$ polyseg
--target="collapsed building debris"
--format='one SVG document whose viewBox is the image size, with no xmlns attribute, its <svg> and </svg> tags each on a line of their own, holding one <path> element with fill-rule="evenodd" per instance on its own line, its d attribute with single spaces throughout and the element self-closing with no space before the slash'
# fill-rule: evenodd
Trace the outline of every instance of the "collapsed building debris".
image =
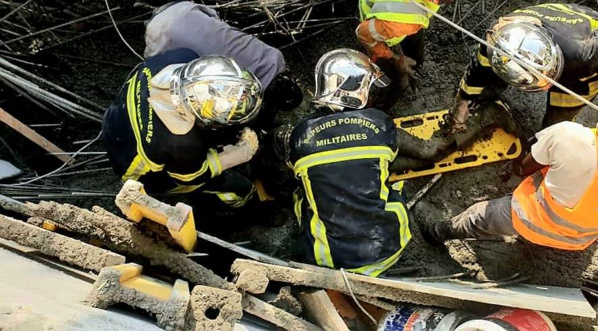
<svg viewBox="0 0 598 331">
<path fill-rule="evenodd" d="M 98 272 L 105 267 L 121 264 L 125 262 L 125 257 L 119 254 L 93 246 L 60 234 L 49 231 L 0 214 L 0 237 L 37 250 L 44 254 L 55 257 L 66 263 L 90 270 Z"/>
<path fill-rule="evenodd" d="M 171 285 L 154 278 L 142 275 L 142 266 L 134 263 L 129 263 L 103 268 L 95 281 L 93 288 L 86 299 L 86 304 L 93 307 L 105 309 L 116 303 L 124 303 L 136 308 L 140 308 L 156 315 L 158 325 L 166 330 L 176 331 L 184 329 L 185 317 L 190 298 L 189 287 L 186 281 L 178 279 Z"/>
</svg>

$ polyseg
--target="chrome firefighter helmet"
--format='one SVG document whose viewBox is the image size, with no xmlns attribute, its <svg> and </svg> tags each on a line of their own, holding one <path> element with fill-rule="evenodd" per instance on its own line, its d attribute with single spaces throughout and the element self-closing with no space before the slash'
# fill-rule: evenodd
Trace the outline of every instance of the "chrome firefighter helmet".
<svg viewBox="0 0 598 331">
<path fill-rule="evenodd" d="M 370 90 L 372 84 L 381 87 L 389 86 L 390 79 L 364 54 L 355 50 L 346 48 L 341 48 L 329 52 L 323 55 L 319 60 L 316 66 L 315 71 L 316 89 L 313 101 L 318 104 L 325 105 L 333 105 L 358 109 L 365 107 L 367 103 Z"/>
<path fill-rule="evenodd" d="M 251 120 L 258 114 L 262 101 L 263 88 L 259 80 L 251 72 L 241 69 L 235 61 L 230 57 L 215 55 L 209 55 L 192 61 L 174 71 L 170 81 L 170 91 L 171 99 L 177 111 L 182 114 L 186 112 L 195 115 L 196 119 L 195 123 L 201 126 L 215 128 L 223 126 L 246 123 Z"/>
<path fill-rule="evenodd" d="M 558 80 L 563 71 L 564 61 L 562 51 L 545 29 L 528 22 L 514 22 L 506 24 L 490 32 L 489 43 L 514 58 L 524 63 L 553 80 Z M 527 92 L 536 92 L 549 89 L 552 85 L 548 80 L 519 65 L 514 61 L 488 48 L 488 58 L 494 72 L 507 83 Z"/>
</svg>

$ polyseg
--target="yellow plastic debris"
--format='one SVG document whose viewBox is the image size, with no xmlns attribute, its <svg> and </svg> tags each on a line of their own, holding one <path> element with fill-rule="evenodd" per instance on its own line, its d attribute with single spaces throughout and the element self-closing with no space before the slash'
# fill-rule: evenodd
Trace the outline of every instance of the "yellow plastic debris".
<svg viewBox="0 0 598 331">
<path fill-rule="evenodd" d="M 194 250 L 197 239 L 195 224 L 192 208 L 186 204 L 177 203 L 174 207 L 159 201 L 147 195 L 144 189 L 142 183 L 132 180 L 127 180 L 115 200 L 116 204 L 128 219 L 135 222 L 140 222 L 144 217 L 167 227 L 171 235 L 175 240 L 185 251 L 190 252 Z"/>
</svg>

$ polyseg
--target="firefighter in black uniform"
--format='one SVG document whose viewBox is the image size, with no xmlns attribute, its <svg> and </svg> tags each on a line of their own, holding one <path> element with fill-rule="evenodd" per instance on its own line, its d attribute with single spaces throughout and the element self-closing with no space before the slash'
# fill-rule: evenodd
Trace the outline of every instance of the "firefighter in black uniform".
<svg viewBox="0 0 598 331">
<path fill-rule="evenodd" d="M 573 4 L 541 4 L 520 9 L 500 18 L 491 25 L 486 38 L 488 43 L 531 66 L 587 100 L 593 100 L 598 93 L 598 12 L 584 6 Z M 496 98 L 502 87 L 510 84 L 526 92 L 548 91 L 547 108 L 542 124 L 543 128 L 561 121 L 572 120 L 584 105 L 581 101 L 558 88 L 545 79 L 483 45 L 479 45 L 478 49 L 472 58 L 462 79 L 451 118 L 454 130 L 459 131 L 466 129 L 464 123 L 468 116 L 470 107 L 481 101 Z"/>
<path fill-rule="evenodd" d="M 125 181 L 131 179 L 141 181 L 148 193 L 187 193 L 197 191 L 209 194 L 223 206 L 240 207 L 246 204 L 255 190 L 251 180 L 230 169 L 251 160 L 258 148 L 258 139 L 255 132 L 242 126 L 249 124 L 257 115 L 261 107 L 263 90 L 260 82 L 252 73 L 240 68 L 232 58 L 223 56 L 199 56 L 189 49 L 175 49 L 146 59 L 131 73 L 116 99 L 105 113 L 102 129 L 104 143 L 110 160 L 116 173 Z"/>
<path fill-rule="evenodd" d="M 305 229 L 307 254 L 312 263 L 329 268 L 343 268 L 353 272 L 374 276 L 378 275 L 396 263 L 411 237 L 407 212 L 397 183 L 390 185 L 388 165 L 397 155 L 396 129 L 392 119 L 380 110 L 366 107 L 369 91 L 372 84 L 384 86 L 389 82 L 378 67 L 370 61 L 366 55 L 351 49 L 338 49 L 323 55 L 316 66 L 316 91 L 314 102 L 317 108 L 315 114 L 302 119 L 290 133 L 288 159 L 303 185 L 303 192 L 296 196 L 295 211 L 301 226 Z"/>
</svg>

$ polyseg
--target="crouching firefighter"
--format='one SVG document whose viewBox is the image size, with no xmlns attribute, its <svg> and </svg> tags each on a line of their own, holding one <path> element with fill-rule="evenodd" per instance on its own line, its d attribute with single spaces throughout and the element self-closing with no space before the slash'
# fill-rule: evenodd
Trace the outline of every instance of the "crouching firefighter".
<svg viewBox="0 0 598 331">
<path fill-rule="evenodd" d="M 396 130 L 392 119 L 380 110 L 366 107 L 371 85 L 387 86 L 389 81 L 380 69 L 364 54 L 351 49 L 338 49 L 322 55 L 315 69 L 316 91 L 314 99 L 315 113 L 303 119 L 293 128 L 288 141 L 288 159 L 296 175 L 302 182 L 303 193 L 296 195 L 295 210 L 300 225 L 305 229 L 306 252 L 309 260 L 318 265 L 331 268 L 343 268 L 352 272 L 373 276 L 377 276 L 395 264 L 411 238 L 408 216 L 398 184 L 390 185 L 388 166 L 397 154 Z"/>
<path fill-rule="evenodd" d="M 534 244 L 565 250 L 583 250 L 595 242 L 598 237 L 598 165 L 597 134 L 595 130 L 574 122 L 564 121 L 548 127 L 536 134 L 537 141 L 531 146 L 531 152 L 512 163 L 512 173 L 525 178 L 514 191 L 512 195 L 476 203 L 465 211 L 449 220 L 420 219 L 425 234 L 432 242 L 444 242 L 445 240 L 470 238 L 493 239 L 503 236 L 519 236 Z"/>
<path fill-rule="evenodd" d="M 244 206 L 256 190 L 250 180 L 231 168 L 251 160 L 258 148 L 258 139 L 254 131 L 243 127 L 257 115 L 262 101 L 262 87 L 259 80 L 250 72 L 240 68 L 232 58 L 216 55 L 199 57 L 193 51 L 186 49 L 176 49 L 148 58 L 137 67 L 128 78 L 117 98 L 108 109 L 103 120 L 103 140 L 110 160 L 116 173 L 124 181 L 131 179 L 141 181 L 148 193 L 205 193 L 200 200 L 208 204 L 211 210 L 217 208 L 219 203 L 225 209 Z"/>
</svg>

